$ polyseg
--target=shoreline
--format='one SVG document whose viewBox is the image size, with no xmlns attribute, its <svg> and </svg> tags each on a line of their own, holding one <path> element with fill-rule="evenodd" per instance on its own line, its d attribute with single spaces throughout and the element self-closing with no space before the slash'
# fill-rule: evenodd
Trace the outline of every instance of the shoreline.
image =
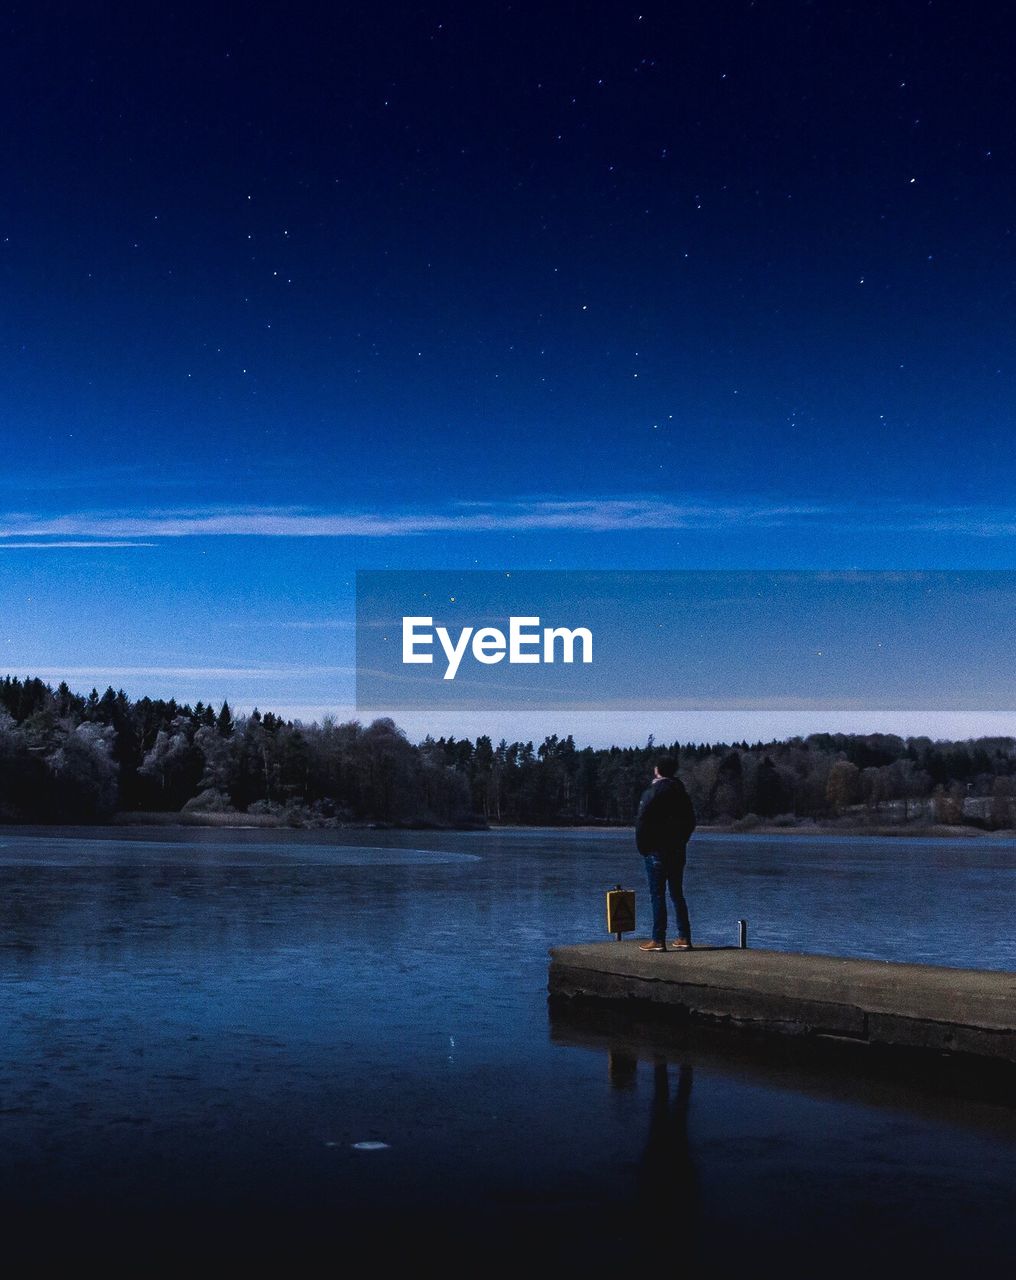
<svg viewBox="0 0 1016 1280">
<path fill-rule="evenodd" d="M 224 814 L 195 814 L 140 812 L 116 814 L 105 820 L 92 823 L 23 823 L 0 821 L 0 831 L 46 833 L 97 831 L 101 830 L 146 831 L 173 830 L 297 832 L 319 834 L 365 832 L 400 832 L 485 834 L 551 831 L 586 833 L 610 831 L 631 832 L 631 825 L 604 823 L 544 824 L 440 824 L 433 822 L 408 822 L 288 823 L 274 815 Z M 991 830 L 978 826 L 917 823 L 907 824 L 844 824 L 800 822 L 792 825 L 759 823 L 746 829 L 735 824 L 701 824 L 695 829 L 698 835 L 761 838 L 779 836 L 825 838 L 829 837 L 886 839 L 979 840 L 1009 841 L 1016 847 L 1016 831 L 1010 828 Z"/>
<path fill-rule="evenodd" d="M 213 815 L 195 814 L 191 815 L 142 813 L 120 814 L 111 819 L 111 826 L 167 826 L 215 828 L 289 830 L 481 832 L 551 830 L 584 832 L 633 831 L 632 824 L 605 822 L 548 823 L 498 823 L 442 824 L 424 821 L 387 822 L 369 821 L 317 825 L 312 823 L 292 824 L 270 815 L 224 814 Z M 899 837 L 954 839 L 1009 836 L 1016 841 L 1016 832 L 1011 827 L 992 830 L 975 825 L 916 822 L 905 824 L 881 823 L 823 823 L 800 821 L 792 824 L 759 822 L 750 826 L 741 826 L 736 823 L 697 825 L 696 833 L 716 835 L 755 836 L 778 835 L 872 837 L 881 839 Z"/>
</svg>

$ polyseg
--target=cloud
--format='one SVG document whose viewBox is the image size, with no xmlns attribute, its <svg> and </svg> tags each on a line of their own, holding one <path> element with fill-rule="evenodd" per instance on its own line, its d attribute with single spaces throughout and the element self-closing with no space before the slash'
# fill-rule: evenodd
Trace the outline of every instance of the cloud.
<svg viewBox="0 0 1016 1280">
<path fill-rule="evenodd" d="M 286 680 L 312 675 L 353 675 L 356 669 L 351 666 L 312 666 L 300 665 L 269 667 L 229 667 L 107 666 L 47 667 L 22 664 L 22 674 L 45 680 L 83 680 L 148 677 L 186 680 L 243 679 Z"/>
<path fill-rule="evenodd" d="M 150 540 L 201 537 L 336 538 L 395 538 L 456 534 L 573 531 L 595 534 L 631 531 L 842 528 L 853 530 L 938 533 L 979 537 L 1003 537 L 1016 535 L 1016 509 L 901 505 L 895 509 L 766 500 L 674 499 L 651 496 L 602 496 L 584 499 L 543 497 L 494 502 L 459 501 L 431 511 L 370 509 L 327 511 L 298 507 L 225 506 L 132 511 L 98 510 L 52 515 L 18 512 L 0 515 L 0 547 L 30 549 L 153 545 Z"/>
<path fill-rule="evenodd" d="M 564 530 L 611 532 L 627 530 L 710 529 L 733 526 L 774 527 L 822 514 L 826 509 L 810 505 L 751 502 L 740 503 L 680 502 L 655 498 L 602 497 L 590 499 L 539 499 L 489 503 L 461 502 L 431 512 L 370 510 L 326 512 L 297 508 L 242 507 L 153 510 L 139 512 L 97 511 L 47 516 L 16 512 L 0 516 L 0 539 L 85 538 L 115 539 L 238 536 L 271 537 L 356 537 L 379 538 L 417 536 L 430 534 Z"/>
<path fill-rule="evenodd" d="M 905 526 L 909 531 L 950 534 L 958 533 L 982 538 L 1013 537 L 1016 533 L 1016 510 L 981 509 L 969 507 L 939 509 L 922 513 L 915 513 L 911 522 Z"/>
<path fill-rule="evenodd" d="M 356 627 L 355 619 L 348 618 L 344 619 L 308 620 L 285 620 L 274 623 L 261 623 L 261 625 L 275 625 L 285 629 L 306 630 L 350 630 Z M 247 626 L 246 622 L 238 625 Z"/>
<path fill-rule="evenodd" d="M 81 549 L 131 548 L 153 547 L 158 544 L 152 542 L 116 540 L 112 541 L 57 540 L 59 541 L 0 541 L 0 550 Z"/>
</svg>

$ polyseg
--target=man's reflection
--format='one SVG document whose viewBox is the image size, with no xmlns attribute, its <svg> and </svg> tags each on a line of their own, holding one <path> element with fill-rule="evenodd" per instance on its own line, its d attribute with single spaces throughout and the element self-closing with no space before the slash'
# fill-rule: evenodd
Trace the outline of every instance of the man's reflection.
<svg viewBox="0 0 1016 1280">
<path fill-rule="evenodd" d="M 688 1119 L 694 1071 L 687 1063 L 677 1067 L 676 1085 L 672 1085 L 672 1072 L 665 1059 L 657 1058 L 653 1066 L 653 1090 L 646 1143 L 637 1173 L 636 1194 L 636 1222 L 640 1230 L 640 1242 L 634 1242 L 637 1253 L 645 1254 L 646 1244 L 652 1242 L 651 1254 L 679 1267 L 692 1265 L 699 1262 L 697 1232 L 698 1208 L 698 1186 L 689 1142 Z M 636 1057 L 614 1052 L 609 1057 L 610 1080 L 613 1087 L 628 1089 L 635 1086 L 638 1065 Z"/>
</svg>

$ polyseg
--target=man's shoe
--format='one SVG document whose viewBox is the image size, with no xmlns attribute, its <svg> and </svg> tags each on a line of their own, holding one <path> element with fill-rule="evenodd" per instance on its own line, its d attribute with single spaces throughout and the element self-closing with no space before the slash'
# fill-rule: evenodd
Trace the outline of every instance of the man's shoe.
<svg viewBox="0 0 1016 1280">
<path fill-rule="evenodd" d="M 653 952 L 666 952 L 666 944 L 662 942 L 658 942 L 654 940 L 648 940 L 639 944 L 642 951 Z"/>
<path fill-rule="evenodd" d="M 693 949 L 691 940 L 680 937 L 675 939 L 671 945 L 674 950 L 689 950 Z"/>
</svg>

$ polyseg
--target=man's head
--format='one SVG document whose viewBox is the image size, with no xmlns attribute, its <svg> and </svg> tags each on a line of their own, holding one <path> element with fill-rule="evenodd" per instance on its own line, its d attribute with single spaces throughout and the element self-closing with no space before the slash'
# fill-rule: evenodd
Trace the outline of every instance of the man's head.
<svg viewBox="0 0 1016 1280">
<path fill-rule="evenodd" d="M 677 760 L 671 756 L 660 756 L 655 762 L 655 772 L 657 777 L 662 778 L 673 778 L 677 771 Z"/>
</svg>

